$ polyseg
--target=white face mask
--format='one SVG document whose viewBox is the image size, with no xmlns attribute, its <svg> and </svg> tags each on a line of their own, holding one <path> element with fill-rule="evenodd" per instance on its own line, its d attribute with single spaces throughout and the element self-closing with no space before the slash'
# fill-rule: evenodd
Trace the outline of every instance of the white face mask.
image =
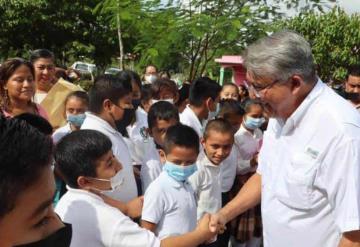
<svg viewBox="0 0 360 247">
<path fill-rule="evenodd" d="M 152 99 L 152 104 L 154 104 L 158 102 L 163 101 L 170 102 L 168 103 L 174 104 L 174 100 L 171 98 L 167 99 L 163 99 L 159 100 Z"/>
<path fill-rule="evenodd" d="M 150 74 L 152 75 L 145 75 L 145 80 L 148 84 L 152 84 L 153 83 L 156 81 L 157 77 L 158 76 L 154 75 Z"/>
<path fill-rule="evenodd" d="M 117 172 L 115 176 L 109 179 L 93 178 L 91 178 L 99 181 L 103 181 L 110 182 L 111 186 L 111 189 L 109 190 L 101 190 L 101 193 L 114 199 L 119 200 L 121 196 L 119 192 L 119 190 L 124 181 L 124 174 L 121 169 L 119 172 Z"/>
</svg>

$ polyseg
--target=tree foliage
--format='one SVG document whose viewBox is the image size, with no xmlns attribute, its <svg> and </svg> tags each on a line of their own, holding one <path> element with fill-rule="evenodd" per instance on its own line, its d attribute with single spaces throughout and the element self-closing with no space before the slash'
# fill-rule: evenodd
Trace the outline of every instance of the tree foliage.
<svg viewBox="0 0 360 247">
<path fill-rule="evenodd" d="M 307 11 L 291 19 L 281 22 L 276 28 L 286 28 L 294 30 L 302 34 L 311 43 L 315 60 L 318 65 L 318 72 L 321 78 L 326 81 L 334 80 L 336 81 L 340 81 L 344 79 L 346 75 L 346 69 L 349 65 L 360 64 L 360 14 L 347 15 L 342 9 L 334 8 L 333 10 L 327 13 L 323 14 L 316 13 L 315 11 Z"/>
</svg>

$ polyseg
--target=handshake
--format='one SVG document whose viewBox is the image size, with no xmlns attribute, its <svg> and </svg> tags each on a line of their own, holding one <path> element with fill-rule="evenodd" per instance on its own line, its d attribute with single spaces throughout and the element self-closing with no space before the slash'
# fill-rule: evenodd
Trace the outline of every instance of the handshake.
<svg viewBox="0 0 360 247">
<path fill-rule="evenodd" d="M 205 241 L 205 243 L 210 243 L 215 241 L 218 234 L 223 234 L 226 229 L 226 220 L 225 216 L 220 213 L 212 214 L 208 214 L 207 212 L 199 221 L 197 227 L 194 232 L 199 235 L 199 237 L 203 238 Z"/>
</svg>

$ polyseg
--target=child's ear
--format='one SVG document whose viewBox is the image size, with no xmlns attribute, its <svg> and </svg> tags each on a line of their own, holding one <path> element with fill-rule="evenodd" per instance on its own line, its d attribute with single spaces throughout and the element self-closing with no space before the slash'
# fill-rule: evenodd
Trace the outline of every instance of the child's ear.
<svg viewBox="0 0 360 247">
<path fill-rule="evenodd" d="M 205 142 L 206 142 L 205 138 L 202 137 L 200 140 L 201 145 L 204 147 L 205 146 Z"/>
<path fill-rule="evenodd" d="M 160 156 L 160 160 L 163 165 L 166 161 L 166 155 L 163 149 L 159 149 L 158 151 Z"/>
<path fill-rule="evenodd" d="M 104 110 L 108 112 L 110 112 L 112 108 L 112 104 L 113 105 L 111 101 L 108 99 L 106 99 L 104 100 L 102 105 Z"/>
<path fill-rule="evenodd" d="M 77 179 L 77 184 L 80 189 L 85 189 L 91 187 L 92 183 L 84 176 L 79 176 Z"/>
</svg>

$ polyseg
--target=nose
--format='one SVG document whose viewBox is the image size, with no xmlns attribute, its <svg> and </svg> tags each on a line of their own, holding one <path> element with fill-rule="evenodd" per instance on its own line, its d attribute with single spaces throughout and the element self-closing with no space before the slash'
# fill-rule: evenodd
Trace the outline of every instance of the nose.
<svg viewBox="0 0 360 247">
<path fill-rule="evenodd" d="M 115 157 L 116 161 L 116 167 L 115 165 L 116 172 L 118 172 L 123 169 L 123 167 L 121 163 L 122 162 L 119 162 Z"/>
<path fill-rule="evenodd" d="M 356 93 L 360 93 L 360 85 L 356 87 L 355 87 L 353 92 Z"/>
</svg>

